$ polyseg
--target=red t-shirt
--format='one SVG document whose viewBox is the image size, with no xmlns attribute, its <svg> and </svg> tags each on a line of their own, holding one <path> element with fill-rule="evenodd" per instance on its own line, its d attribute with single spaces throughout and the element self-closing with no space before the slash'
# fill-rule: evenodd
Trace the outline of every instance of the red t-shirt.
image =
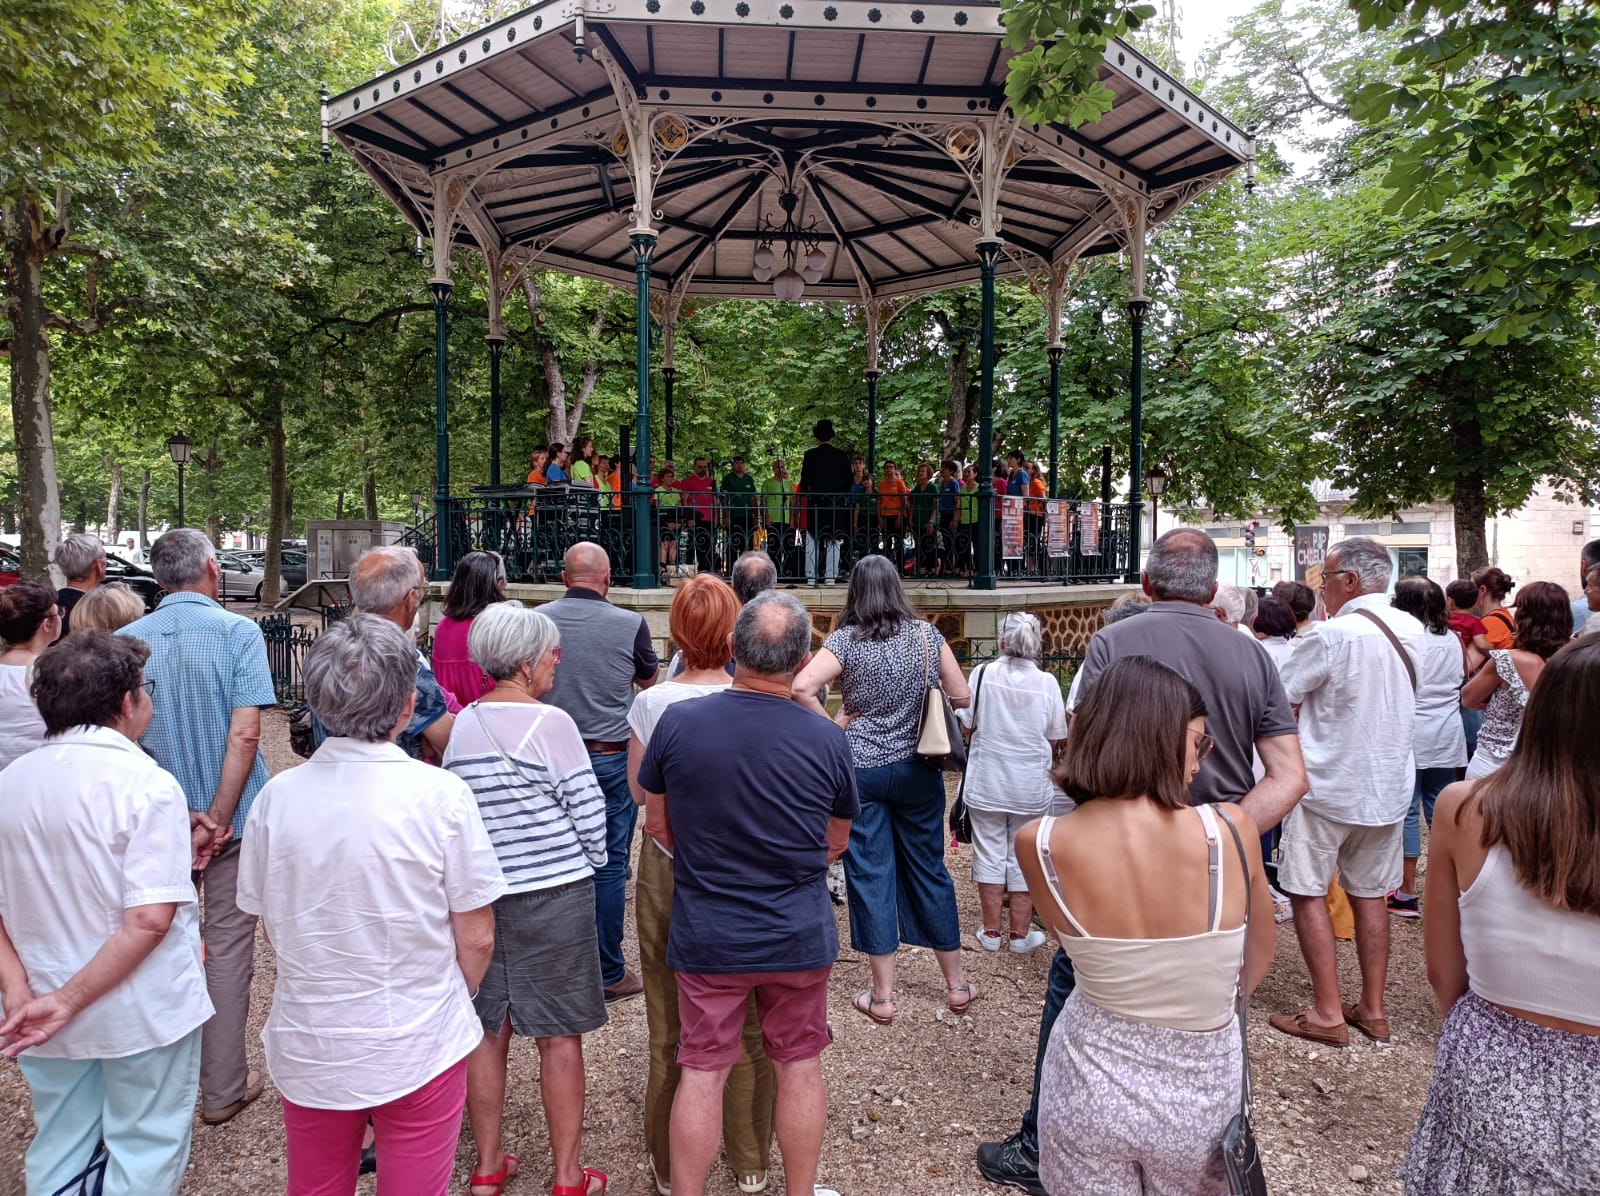
<svg viewBox="0 0 1600 1196">
<path fill-rule="evenodd" d="M 1457 611 L 1448 615 L 1449 626 L 1458 634 L 1464 644 L 1469 646 L 1475 637 L 1481 635 L 1487 635 L 1487 629 L 1482 620 L 1467 612 Z"/>
<path fill-rule="evenodd" d="M 676 488 L 684 497 L 680 505 L 693 511 L 697 518 L 709 522 L 712 517 L 714 484 L 710 476 L 700 477 L 691 474 L 677 483 Z"/>
</svg>

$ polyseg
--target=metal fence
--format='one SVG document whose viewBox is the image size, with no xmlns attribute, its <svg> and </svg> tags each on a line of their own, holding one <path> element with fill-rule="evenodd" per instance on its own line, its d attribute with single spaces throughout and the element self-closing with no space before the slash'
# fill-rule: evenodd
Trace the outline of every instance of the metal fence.
<svg viewBox="0 0 1600 1196">
<path fill-rule="evenodd" d="M 319 622 L 293 619 L 291 612 L 276 612 L 255 619 L 262 633 L 278 706 L 286 708 L 294 706 L 304 701 L 302 668 L 306 653 L 316 638 L 333 618 L 324 611 Z"/>
<path fill-rule="evenodd" d="M 977 571 L 977 496 L 963 495 L 941 509 L 938 495 L 881 496 L 872 494 L 739 494 L 653 490 L 644 534 L 651 573 L 657 581 L 708 570 L 726 577 L 739 554 L 751 549 L 768 552 L 785 584 L 847 580 L 851 564 L 872 554 L 891 558 L 907 580 L 969 581 Z M 636 547 L 641 531 L 629 496 L 569 487 L 505 487 L 450 500 L 446 568 L 470 550 L 499 552 L 511 581 L 557 582 L 564 552 L 577 542 L 595 542 L 607 550 L 615 583 L 627 585 L 636 574 Z M 1026 498 L 1007 512 L 997 498 L 993 543 L 994 575 L 998 583 L 1068 584 L 1119 581 L 1129 572 L 1129 505 Z M 406 537 L 431 568 L 436 546 L 432 520 L 422 520 Z"/>
</svg>

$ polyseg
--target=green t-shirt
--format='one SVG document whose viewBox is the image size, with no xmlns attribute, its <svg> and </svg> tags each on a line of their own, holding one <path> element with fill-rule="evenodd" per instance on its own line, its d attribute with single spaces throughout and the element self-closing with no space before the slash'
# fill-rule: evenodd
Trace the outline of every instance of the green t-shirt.
<svg viewBox="0 0 1600 1196">
<path fill-rule="evenodd" d="M 590 464 L 579 458 L 571 463 L 569 473 L 572 484 L 587 486 L 595 485 L 593 470 Z"/>
<path fill-rule="evenodd" d="M 913 485 L 910 490 L 913 530 L 920 533 L 934 517 L 938 506 L 938 486 L 931 481 L 923 485 Z"/>
<path fill-rule="evenodd" d="M 960 513 L 960 522 L 964 524 L 973 524 L 977 522 L 978 505 L 977 500 L 977 485 L 975 481 L 970 487 L 963 485 L 963 495 L 959 500 L 958 508 Z"/>
<path fill-rule="evenodd" d="M 741 476 L 730 471 L 722 478 L 721 490 L 727 496 L 726 505 L 730 511 L 747 512 L 754 506 L 753 496 L 757 493 L 755 478 L 748 472 Z"/>
<path fill-rule="evenodd" d="M 792 484 L 787 480 L 769 476 L 761 482 L 758 489 L 763 498 L 764 518 L 767 523 L 788 523 L 791 503 L 784 501 L 792 498 L 793 492 Z"/>
<path fill-rule="evenodd" d="M 664 488 L 656 491 L 656 499 L 659 508 L 663 510 L 679 508 L 681 495 L 675 488 Z"/>
</svg>

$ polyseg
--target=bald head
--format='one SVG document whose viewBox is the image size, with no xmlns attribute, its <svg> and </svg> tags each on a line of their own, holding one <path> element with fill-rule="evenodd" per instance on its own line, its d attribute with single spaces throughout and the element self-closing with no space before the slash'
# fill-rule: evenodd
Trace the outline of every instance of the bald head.
<svg viewBox="0 0 1600 1196">
<path fill-rule="evenodd" d="M 609 559 L 605 551 L 598 545 L 591 542 L 580 542 L 571 546 L 566 552 L 563 559 L 563 581 L 569 587 L 579 587 L 604 593 L 608 590 L 611 580 Z"/>
<path fill-rule="evenodd" d="M 1165 601 L 1183 601 L 1205 605 L 1210 603 L 1217 587 L 1218 557 L 1216 546 L 1211 537 L 1195 529 L 1175 529 L 1162 535 L 1151 548 L 1144 569 L 1144 587 L 1155 599 Z"/>
</svg>

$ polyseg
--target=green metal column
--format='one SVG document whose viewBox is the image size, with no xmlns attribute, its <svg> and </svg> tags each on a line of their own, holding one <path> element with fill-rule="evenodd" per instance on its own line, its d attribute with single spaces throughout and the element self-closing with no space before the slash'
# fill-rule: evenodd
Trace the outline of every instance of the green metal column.
<svg viewBox="0 0 1600 1196">
<path fill-rule="evenodd" d="M 451 282 L 435 280 L 429 284 L 435 303 L 436 461 L 436 488 L 434 500 L 435 526 L 435 560 L 433 576 L 436 580 L 448 580 L 453 571 L 454 560 L 451 542 L 448 401 L 448 312 L 452 286 Z"/>
<path fill-rule="evenodd" d="M 1138 584 L 1141 572 L 1141 538 L 1143 507 L 1143 466 L 1142 421 L 1144 356 L 1143 342 L 1145 318 L 1149 305 L 1147 300 L 1130 301 L 1128 308 L 1131 321 L 1131 341 L 1130 396 L 1131 400 L 1130 441 L 1129 559 L 1125 581 Z"/>
<path fill-rule="evenodd" d="M 636 470 L 633 497 L 634 535 L 634 568 L 633 585 L 637 590 L 657 587 L 657 557 L 650 533 L 651 520 L 650 497 L 650 420 L 649 397 L 650 373 L 650 328 L 649 289 L 652 261 L 657 239 L 653 233 L 634 232 L 630 237 L 636 263 L 636 382 L 637 392 L 635 466 Z"/>
<path fill-rule="evenodd" d="M 663 392 L 665 417 L 664 422 L 665 437 L 664 456 L 666 460 L 673 460 L 675 424 L 674 399 L 675 376 L 677 371 L 675 367 L 667 366 L 662 369 L 664 388 Z"/>
<path fill-rule="evenodd" d="M 498 487 L 501 483 L 501 428 L 502 406 L 501 381 L 501 361 L 505 345 L 505 337 L 490 336 L 487 340 L 490 366 L 490 407 L 491 411 L 490 484 Z"/>
<path fill-rule="evenodd" d="M 879 382 L 882 371 L 870 369 L 865 372 L 868 397 L 866 462 L 868 475 L 876 478 L 877 411 Z"/>
<path fill-rule="evenodd" d="M 1058 499 L 1061 495 L 1061 490 L 1059 470 L 1060 456 L 1060 373 L 1065 347 L 1056 343 L 1046 348 L 1050 369 L 1050 408 L 1049 493 Z"/>
<path fill-rule="evenodd" d="M 979 466 L 977 553 L 976 571 L 972 588 L 979 590 L 996 589 L 994 566 L 996 526 L 993 484 L 993 410 L 995 363 L 995 275 L 1002 244 L 997 240 L 979 242 L 977 249 L 981 274 L 980 391 L 979 426 L 977 452 Z"/>
</svg>

